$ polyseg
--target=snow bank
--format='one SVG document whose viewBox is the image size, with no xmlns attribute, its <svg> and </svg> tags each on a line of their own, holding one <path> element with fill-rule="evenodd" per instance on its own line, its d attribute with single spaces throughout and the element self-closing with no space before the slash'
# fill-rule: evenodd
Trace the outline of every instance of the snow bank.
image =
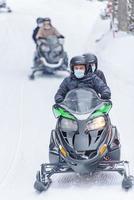
<svg viewBox="0 0 134 200">
<path fill-rule="evenodd" d="M 121 33 L 117 35 L 117 37 L 109 39 L 105 48 L 101 51 L 101 55 L 103 56 L 103 62 L 105 62 L 109 65 L 106 67 L 110 68 L 109 70 L 114 72 L 114 75 L 119 78 L 126 82 L 126 80 L 129 84 L 133 84 L 134 86 L 134 36 L 132 36 L 125 34 L 121 34 Z"/>
</svg>

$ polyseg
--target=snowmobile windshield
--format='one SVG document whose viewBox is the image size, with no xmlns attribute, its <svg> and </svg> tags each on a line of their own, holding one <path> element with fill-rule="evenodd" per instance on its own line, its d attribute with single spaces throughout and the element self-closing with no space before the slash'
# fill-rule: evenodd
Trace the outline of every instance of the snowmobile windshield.
<svg viewBox="0 0 134 200">
<path fill-rule="evenodd" d="M 54 35 L 51 35 L 47 37 L 46 40 L 49 45 L 57 45 L 55 44 L 59 43 L 58 37 Z"/>
<path fill-rule="evenodd" d="M 57 46 L 58 43 L 60 46 L 59 42 L 58 37 L 53 35 L 51 35 L 45 38 L 41 38 L 40 41 L 40 45 L 54 46 Z"/>
<path fill-rule="evenodd" d="M 43 55 L 47 52 L 58 52 L 58 53 L 62 51 L 62 45 L 60 44 L 58 39 L 57 36 L 49 36 L 45 39 L 41 39 L 40 42 L 41 40 L 40 46 L 40 50 Z"/>
<path fill-rule="evenodd" d="M 102 102 L 102 101 L 98 96 L 95 91 L 94 91 L 91 89 L 74 89 L 67 93 L 67 94 L 63 102 L 62 103 L 63 107 L 67 109 L 68 110 L 72 111 L 77 114 L 86 114 L 90 112 L 92 110 L 97 106 L 101 104 Z"/>
</svg>

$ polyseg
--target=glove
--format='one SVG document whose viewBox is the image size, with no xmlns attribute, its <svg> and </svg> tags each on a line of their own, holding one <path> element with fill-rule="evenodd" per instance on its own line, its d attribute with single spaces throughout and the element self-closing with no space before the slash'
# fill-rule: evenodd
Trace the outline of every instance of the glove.
<svg viewBox="0 0 134 200">
<path fill-rule="evenodd" d="M 106 92 L 102 94 L 101 97 L 103 99 L 110 99 L 111 98 L 111 94 L 107 92 Z"/>
<path fill-rule="evenodd" d="M 44 37 L 40 37 L 38 38 L 39 40 L 46 39 Z"/>
<path fill-rule="evenodd" d="M 65 37 L 63 35 L 59 35 L 58 38 L 60 38 L 64 39 Z"/>
</svg>

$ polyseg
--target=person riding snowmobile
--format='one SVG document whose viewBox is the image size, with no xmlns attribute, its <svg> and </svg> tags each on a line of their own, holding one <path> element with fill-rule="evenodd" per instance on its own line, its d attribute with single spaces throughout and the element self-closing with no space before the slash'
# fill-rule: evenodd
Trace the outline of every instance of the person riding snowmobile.
<svg viewBox="0 0 134 200">
<path fill-rule="evenodd" d="M 98 60 L 96 55 L 89 53 L 85 53 L 87 54 L 83 54 L 83 56 L 86 60 L 89 70 L 91 73 L 95 73 L 99 78 L 103 80 L 103 82 L 107 85 L 106 79 L 104 73 L 100 70 L 98 68 Z"/>
<path fill-rule="evenodd" d="M 64 38 L 64 36 L 59 33 L 56 29 L 56 28 L 52 26 L 51 21 L 51 19 L 49 18 L 44 18 L 43 26 L 39 28 L 39 30 L 36 36 L 36 40 L 40 39 L 44 38 L 42 39 L 49 37 L 47 36 L 53 35 L 57 36 L 59 38 Z"/>
<path fill-rule="evenodd" d="M 95 90 L 98 94 L 100 94 L 102 99 L 110 99 L 111 97 L 111 93 L 109 87 L 95 74 L 90 72 L 88 67 L 86 59 L 82 56 L 76 56 L 71 59 L 70 64 L 71 73 L 69 77 L 65 78 L 61 84 L 55 96 L 55 102 L 58 103 L 62 102 L 64 99 L 67 93 L 68 92 L 73 89 L 78 88 L 91 88 Z"/>
<path fill-rule="evenodd" d="M 33 31 L 32 37 L 35 43 L 37 42 L 36 37 L 38 32 L 40 28 L 41 27 L 42 27 L 45 19 L 41 17 L 38 17 L 36 20 L 37 26 Z"/>
</svg>

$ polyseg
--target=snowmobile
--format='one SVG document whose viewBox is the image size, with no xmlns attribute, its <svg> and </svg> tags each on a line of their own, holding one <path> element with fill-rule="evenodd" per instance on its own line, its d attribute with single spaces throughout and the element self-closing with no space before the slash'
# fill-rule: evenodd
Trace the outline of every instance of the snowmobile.
<svg viewBox="0 0 134 200">
<path fill-rule="evenodd" d="M 4 1 L 0 1 L 0 13 L 6 12 L 10 12 L 9 13 L 13 11 L 9 8 L 11 7 L 8 7 L 6 3 Z"/>
<path fill-rule="evenodd" d="M 59 173 L 75 172 L 81 175 L 91 175 L 97 172 L 117 172 L 123 176 L 122 187 L 127 190 L 132 187 L 134 180 L 133 176 L 130 175 L 129 168 L 129 162 L 127 161 L 120 160 L 121 147 L 119 135 L 117 128 L 111 124 L 110 118 L 108 114 L 112 106 L 112 102 L 109 100 L 103 100 L 98 96 L 94 90 L 90 89 L 77 89 L 72 90 L 68 92 L 63 102 L 62 103 L 53 105 L 53 109 L 54 115 L 58 118 L 55 130 L 52 130 L 50 139 L 49 152 L 49 157 L 50 163 L 46 163 L 41 165 L 41 170 L 37 172 L 36 176 L 36 180 L 34 184 L 34 188 L 39 192 L 46 191 L 50 185 L 52 181 L 50 177 L 54 174 Z"/>
<path fill-rule="evenodd" d="M 64 50 L 63 45 L 64 40 L 63 38 L 59 38 L 56 36 L 47 36 L 49 37 L 42 39 L 44 38 L 39 39 L 37 43 L 37 50 L 35 54 L 34 61 L 34 65 L 32 68 L 32 72 L 30 76 L 30 79 L 34 79 L 35 77 L 35 73 L 40 72 L 41 72 L 44 74 L 55 74 L 56 71 L 69 71 L 67 70 L 68 64 L 68 58 L 67 54 Z"/>
</svg>

